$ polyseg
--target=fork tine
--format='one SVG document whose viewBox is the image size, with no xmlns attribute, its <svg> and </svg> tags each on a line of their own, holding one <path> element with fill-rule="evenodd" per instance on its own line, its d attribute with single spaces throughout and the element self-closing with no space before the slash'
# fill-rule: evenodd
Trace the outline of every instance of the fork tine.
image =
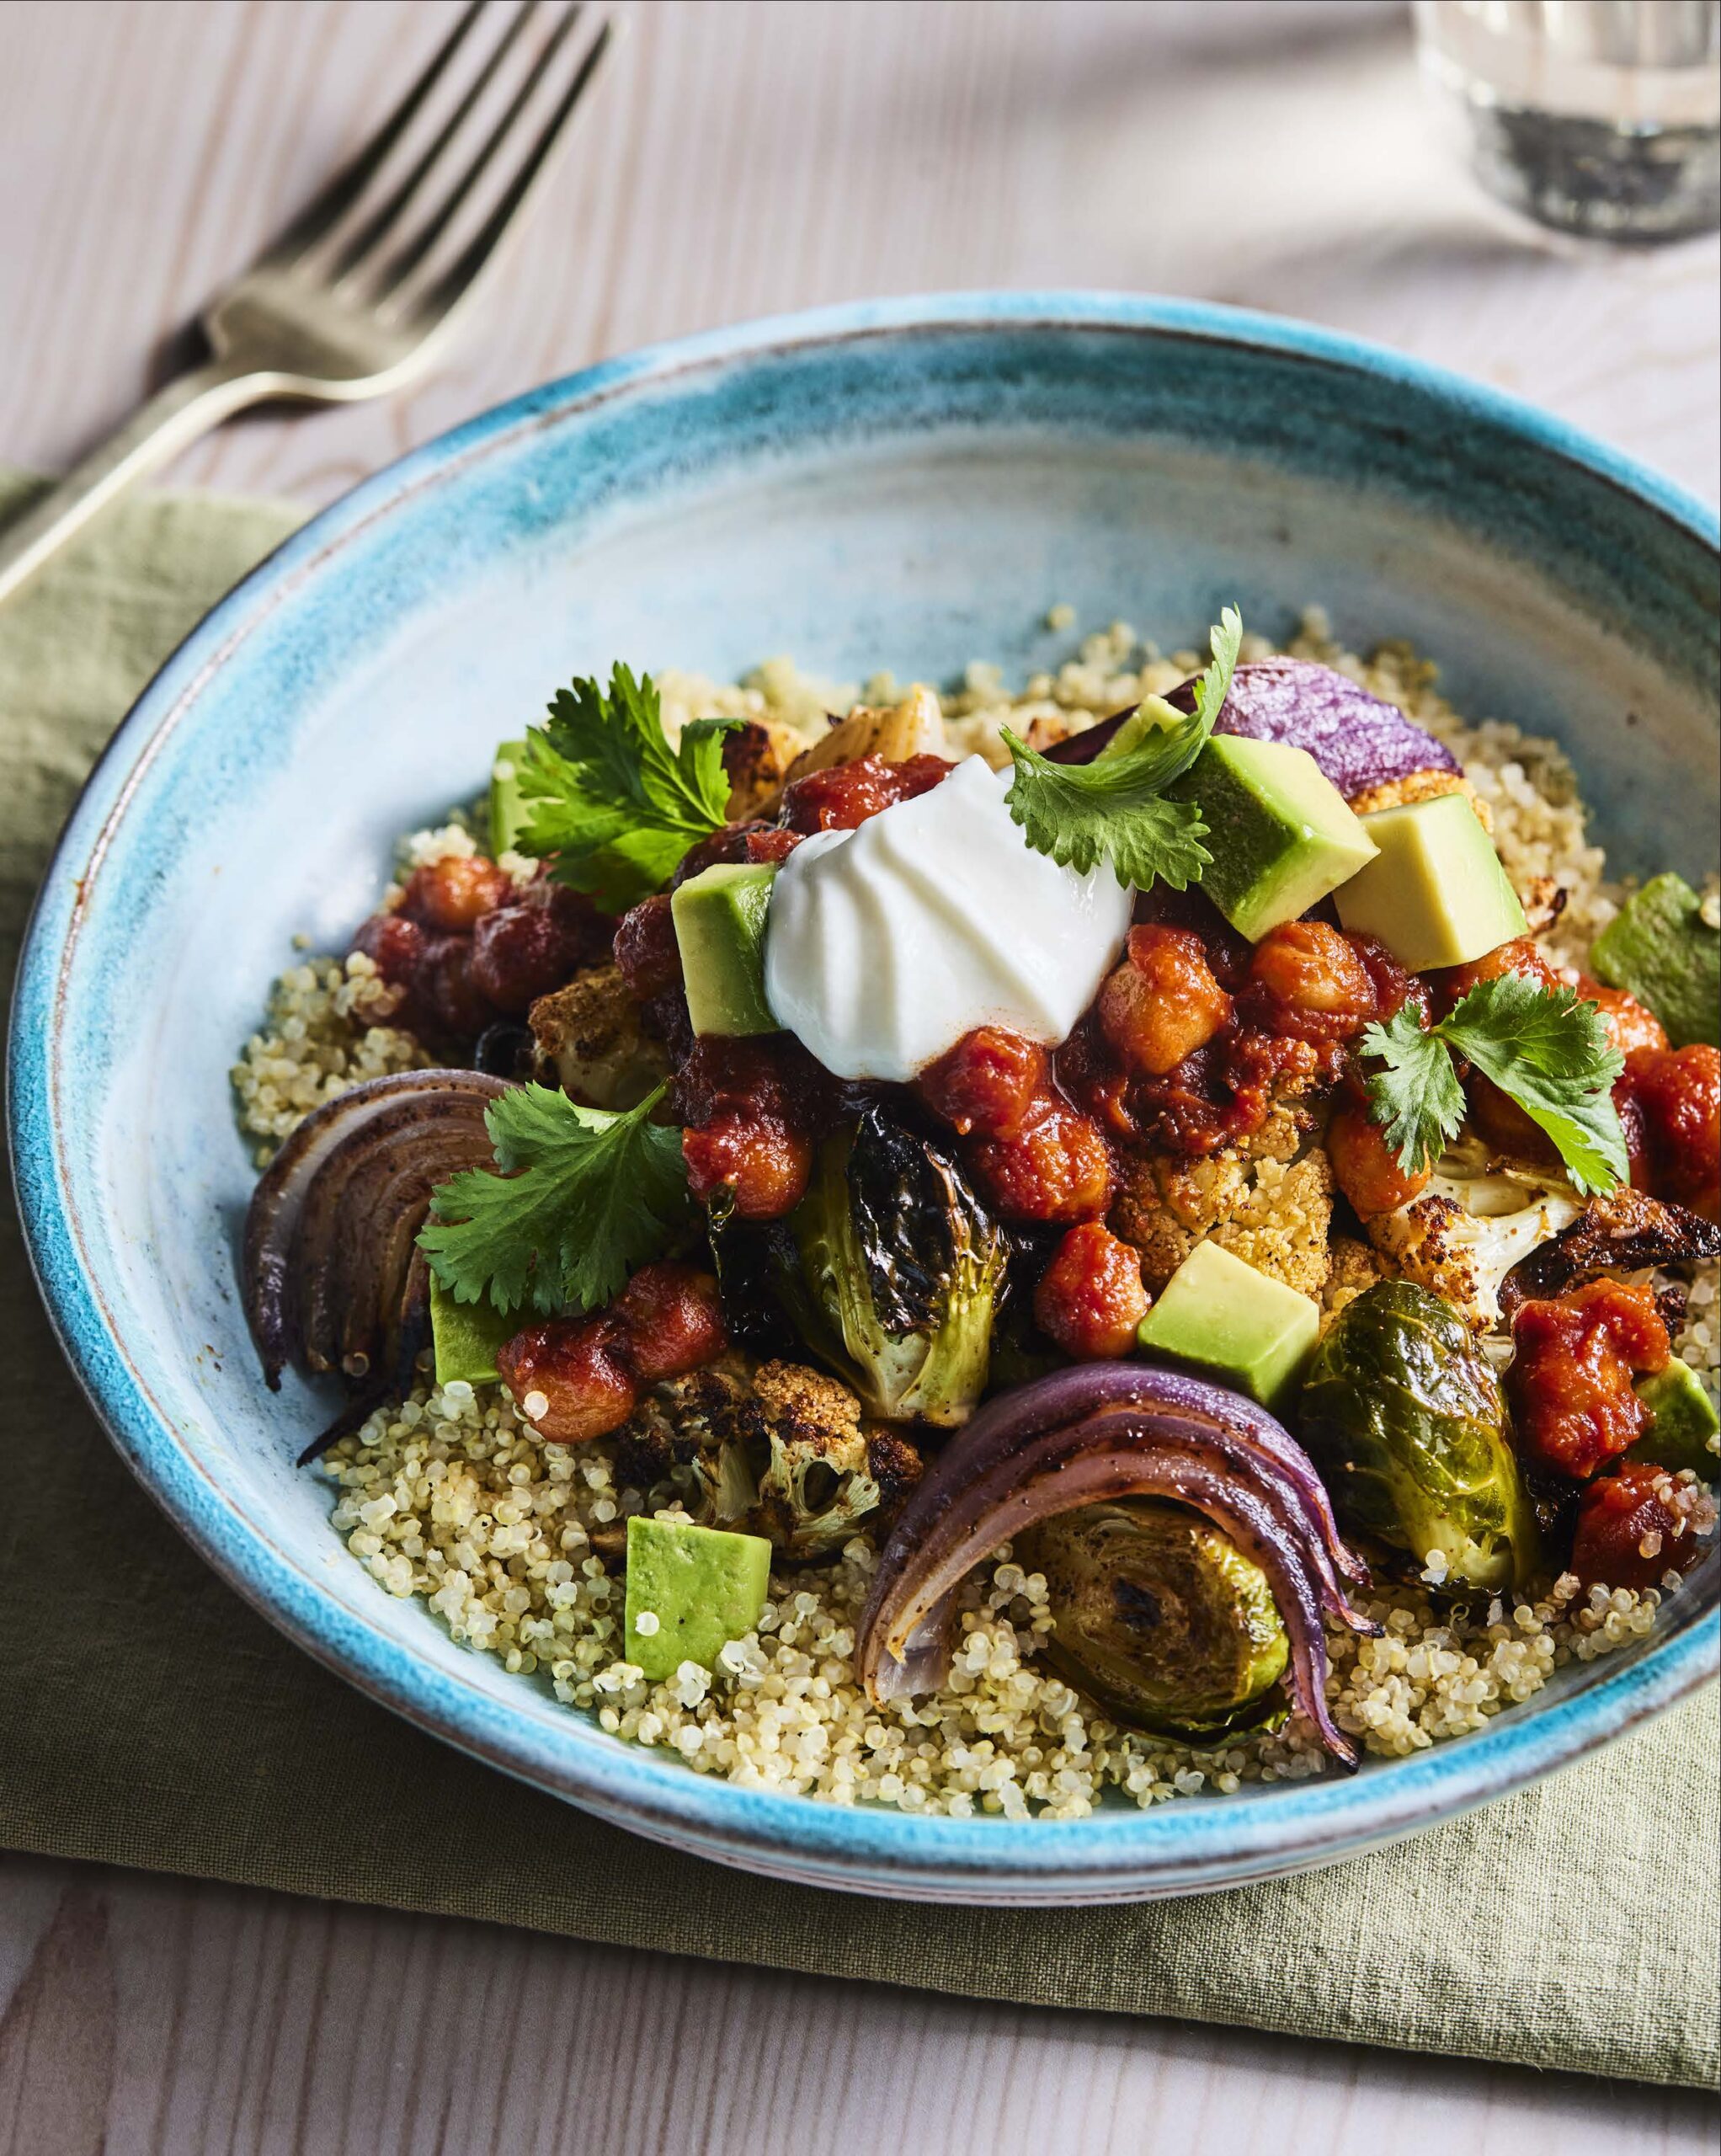
<svg viewBox="0 0 1721 2156">
<path fill-rule="evenodd" d="M 448 230 L 468 197 L 519 120 L 582 15 L 583 7 L 576 1 L 565 10 L 511 101 L 466 168 L 435 209 L 428 215 L 419 232 L 392 254 L 382 272 L 382 292 L 401 287 Z M 429 154 L 421 172 L 428 171 Z"/>
<path fill-rule="evenodd" d="M 447 313 L 464 296 L 524 206 L 567 129 L 613 39 L 615 24 L 606 19 L 583 57 L 573 79 L 490 215 L 471 241 L 426 291 L 408 303 L 410 313 L 435 315 Z"/>
<path fill-rule="evenodd" d="M 468 0 L 468 6 L 391 113 L 347 164 L 338 169 L 268 249 L 261 261 L 272 267 L 285 267 L 333 229 L 360 195 L 413 121 L 483 12 L 488 0 Z"/>
<path fill-rule="evenodd" d="M 537 9 L 539 0 L 523 0 L 451 115 L 390 197 L 343 248 L 334 273 L 337 283 L 354 275 L 398 221 L 442 159 L 494 77 L 498 68 Z"/>
</svg>

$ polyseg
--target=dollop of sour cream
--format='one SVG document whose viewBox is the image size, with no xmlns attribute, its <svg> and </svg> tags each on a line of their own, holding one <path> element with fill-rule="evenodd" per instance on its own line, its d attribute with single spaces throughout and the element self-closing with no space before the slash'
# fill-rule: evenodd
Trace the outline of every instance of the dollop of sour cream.
<svg viewBox="0 0 1721 2156">
<path fill-rule="evenodd" d="M 842 1078 L 906 1082 L 977 1027 L 994 1024 L 1051 1045 L 1065 1038 L 1095 995 L 1128 929 L 1133 895 L 1106 865 L 1081 875 L 1030 849 L 1004 803 L 1010 777 L 972 755 L 930 792 L 882 811 L 856 829 L 810 835 L 786 860 L 774 880 L 764 957 L 766 998 L 772 1013 L 829 1070 Z"/>
</svg>

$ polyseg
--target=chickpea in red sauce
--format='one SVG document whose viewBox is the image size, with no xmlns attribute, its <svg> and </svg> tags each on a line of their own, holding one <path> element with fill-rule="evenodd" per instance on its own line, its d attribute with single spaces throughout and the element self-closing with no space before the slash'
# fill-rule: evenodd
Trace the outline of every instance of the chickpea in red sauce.
<svg viewBox="0 0 1721 2156">
<path fill-rule="evenodd" d="M 716 1359 L 727 1347 L 714 1277 L 691 1266 L 666 1262 L 642 1267 L 607 1310 L 580 1318 L 555 1318 L 528 1326 L 505 1344 L 498 1357 L 498 1372 L 539 1434 L 554 1442 L 576 1444 L 612 1432 L 634 1412 L 642 1387 L 690 1371 Z"/>
<path fill-rule="evenodd" d="M 1114 1179 L 1110 1150 L 1100 1127 L 1054 1092 L 1037 1097 L 1014 1136 L 984 1139 L 972 1145 L 967 1159 L 983 1193 L 1005 1219 L 1029 1222 L 1077 1222 L 1102 1219 L 1111 1203 Z"/>
<path fill-rule="evenodd" d="M 960 1134 L 1010 1139 L 1018 1134 L 1032 1105 L 1050 1086 L 1050 1061 L 1046 1049 L 1038 1043 L 1001 1027 L 984 1027 L 969 1033 L 920 1074 L 915 1086 L 924 1103 Z"/>
<path fill-rule="evenodd" d="M 1164 1075 L 1213 1038 L 1231 1019 L 1233 1002 L 1214 975 L 1201 938 L 1191 930 L 1150 922 L 1130 929 L 1126 962 L 1108 976 L 1099 994 L 1096 1014 L 1100 1031 L 1127 1068 L 1153 1075 Z"/>
<path fill-rule="evenodd" d="M 779 820 L 786 830 L 799 834 L 855 828 L 886 808 L 928 792 L 948 776 L 955 764 L 937 755 L 922 755 L 892 763 L 874 754 L 811 772 L 785 787 Z"/>
<path fill-rule="evenodd" d="M 1123 1358 L 1134 1348 L 1138 1327 L 1149 1308 L 1138 1252 L 1095 1220 L 1071 1228 L 1064 1235 L 1035 1290 L 1033 1306 L 1036 1323 L 1064 1352 L 1078 1361 Z"/>
<path fill-rule="evenodd" d="M 1514 1355 L 1505 1380 L 1521 1454 L 1533 1465 L 1577 1480 L 1585 1479 L 1638 1440 L 1650 1417 L 1633 1389 L 1633 1378 L 1665 1369 L 1671 1354 L 1669 1334 L 1651 1289 L 1603 1278 L 1556 1299 L 1526 1301 L 1513 1321 Z"/>
<path fill-rule="evenodd" d="M 749 1038 L 707 1037 L 698 1039 L 676 1073 L 676 1099 L 683 1125 L 683 1151 L 693 1195 L 702 1204 L 726 1198 L 742 1219 L 776 1219 L 791 1210 L 806 1192 L 813 1162 L 817 1113 L 788 1036 L 768 1036 Z"/>
<path fill-rule="evenodd" d="M 1641 1049 L 1630 1053 L 1618 1091 L 1633 1105 L 1640 1133 L 1648 1186 L 1656 1196 L 1671 1199 L 1712 1220 L 1721 1219 L 1721 1049 L 1697 1043 L 1681 1049 Z"/>
<path fill-rule="evenodd" d="M 1431 1180 L 1431 1168 L 1413 1174 L 1402 1168 L 1389 1146 L 1383 1129 L 1373 1120 L 1359 1095 L 1353 1092 L 1340 1101 L 1329 1123 L 1324 1146 L 1337 1185 L 1362 1222 L 1399 1209 L 1420 1195 Z"/>
</svg>

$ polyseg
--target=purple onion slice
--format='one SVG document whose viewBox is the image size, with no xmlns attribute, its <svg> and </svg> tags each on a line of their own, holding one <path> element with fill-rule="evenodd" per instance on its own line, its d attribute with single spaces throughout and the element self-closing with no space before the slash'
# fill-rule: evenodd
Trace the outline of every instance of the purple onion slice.
<svg viewBox="0 0 1721 2156">
<path fill-rule="evenodd" d="M 510 1088 L 507 1081 L 469 1070 L 432 1070 L 387 1075 L 357 1086 L 308 1116 L 284 1144 L 256 1186 L 246 1219 L 241 1276 L 247 1316 L 271 1390 L 290 1360 L 316 1374 L 338 1369 L 354 1382 L 397 1375 L 408 1342 L 422 1337 L 429 1284 L 414 1241 L 435 1185 L 461 1167 L 489 1166 L 494 1157 L 483 1118 L 488 1104 Z"/>
<path fill-rule="evenodd" d="M 967 1574 L 997 1548 L 1036 1522 L 1080 1507 L 1137 1495 L 1171 1499 L 1203 1513 L 1266 1574 L 1290 1642 L 1289 1691 L 1330 1754 L 1347 1767 L 1356 1764 L 1356 1745 L 1333 1721 L 1324 1695 L 1328 1660 L 1322 1610 L 1363 1635 L 1379 1630 L 1343 1595 L 1337 1577 L 1366 1583 L 1367 1570 L 1340 1541 L 1317 1475 L 1289 1433 L 1263 1410 L 1223 1388 L 1154 1365 L 1119 1363 L 1080 1365 L 1015 1390 L 988 1405 L 951 1443 L 914 1493 L 883 1551 L 860 1629 L 860 1668 L 869 1693 L 877 1700 L 934 1688 L 948 1674 L 956 1591 Z"/>
</svg>

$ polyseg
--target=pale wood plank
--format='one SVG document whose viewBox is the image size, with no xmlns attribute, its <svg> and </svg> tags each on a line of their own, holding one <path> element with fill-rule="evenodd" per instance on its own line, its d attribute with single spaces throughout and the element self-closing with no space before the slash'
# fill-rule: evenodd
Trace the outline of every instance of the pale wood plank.
<svg viewBox="0 0 1721 2156">
<path fill-rule="evenodd" d="M 492 1928 L 63 1864 L 0 1859 L 0 2156 L 269 2156 L 291 2150 L 365 2156 L 556 2156 L 834 2155 L 855 2148 L 937 2150 L 948 2156 L 1101 2156 L 1143 2148 L 1330 2156 L 1689 2156 L 1713 2147 L 1713 2105 L 1695 2095 L 1620 2087 L 1193 2027 L 1028 2011 L 591 1947 Z"/>
</svg>

